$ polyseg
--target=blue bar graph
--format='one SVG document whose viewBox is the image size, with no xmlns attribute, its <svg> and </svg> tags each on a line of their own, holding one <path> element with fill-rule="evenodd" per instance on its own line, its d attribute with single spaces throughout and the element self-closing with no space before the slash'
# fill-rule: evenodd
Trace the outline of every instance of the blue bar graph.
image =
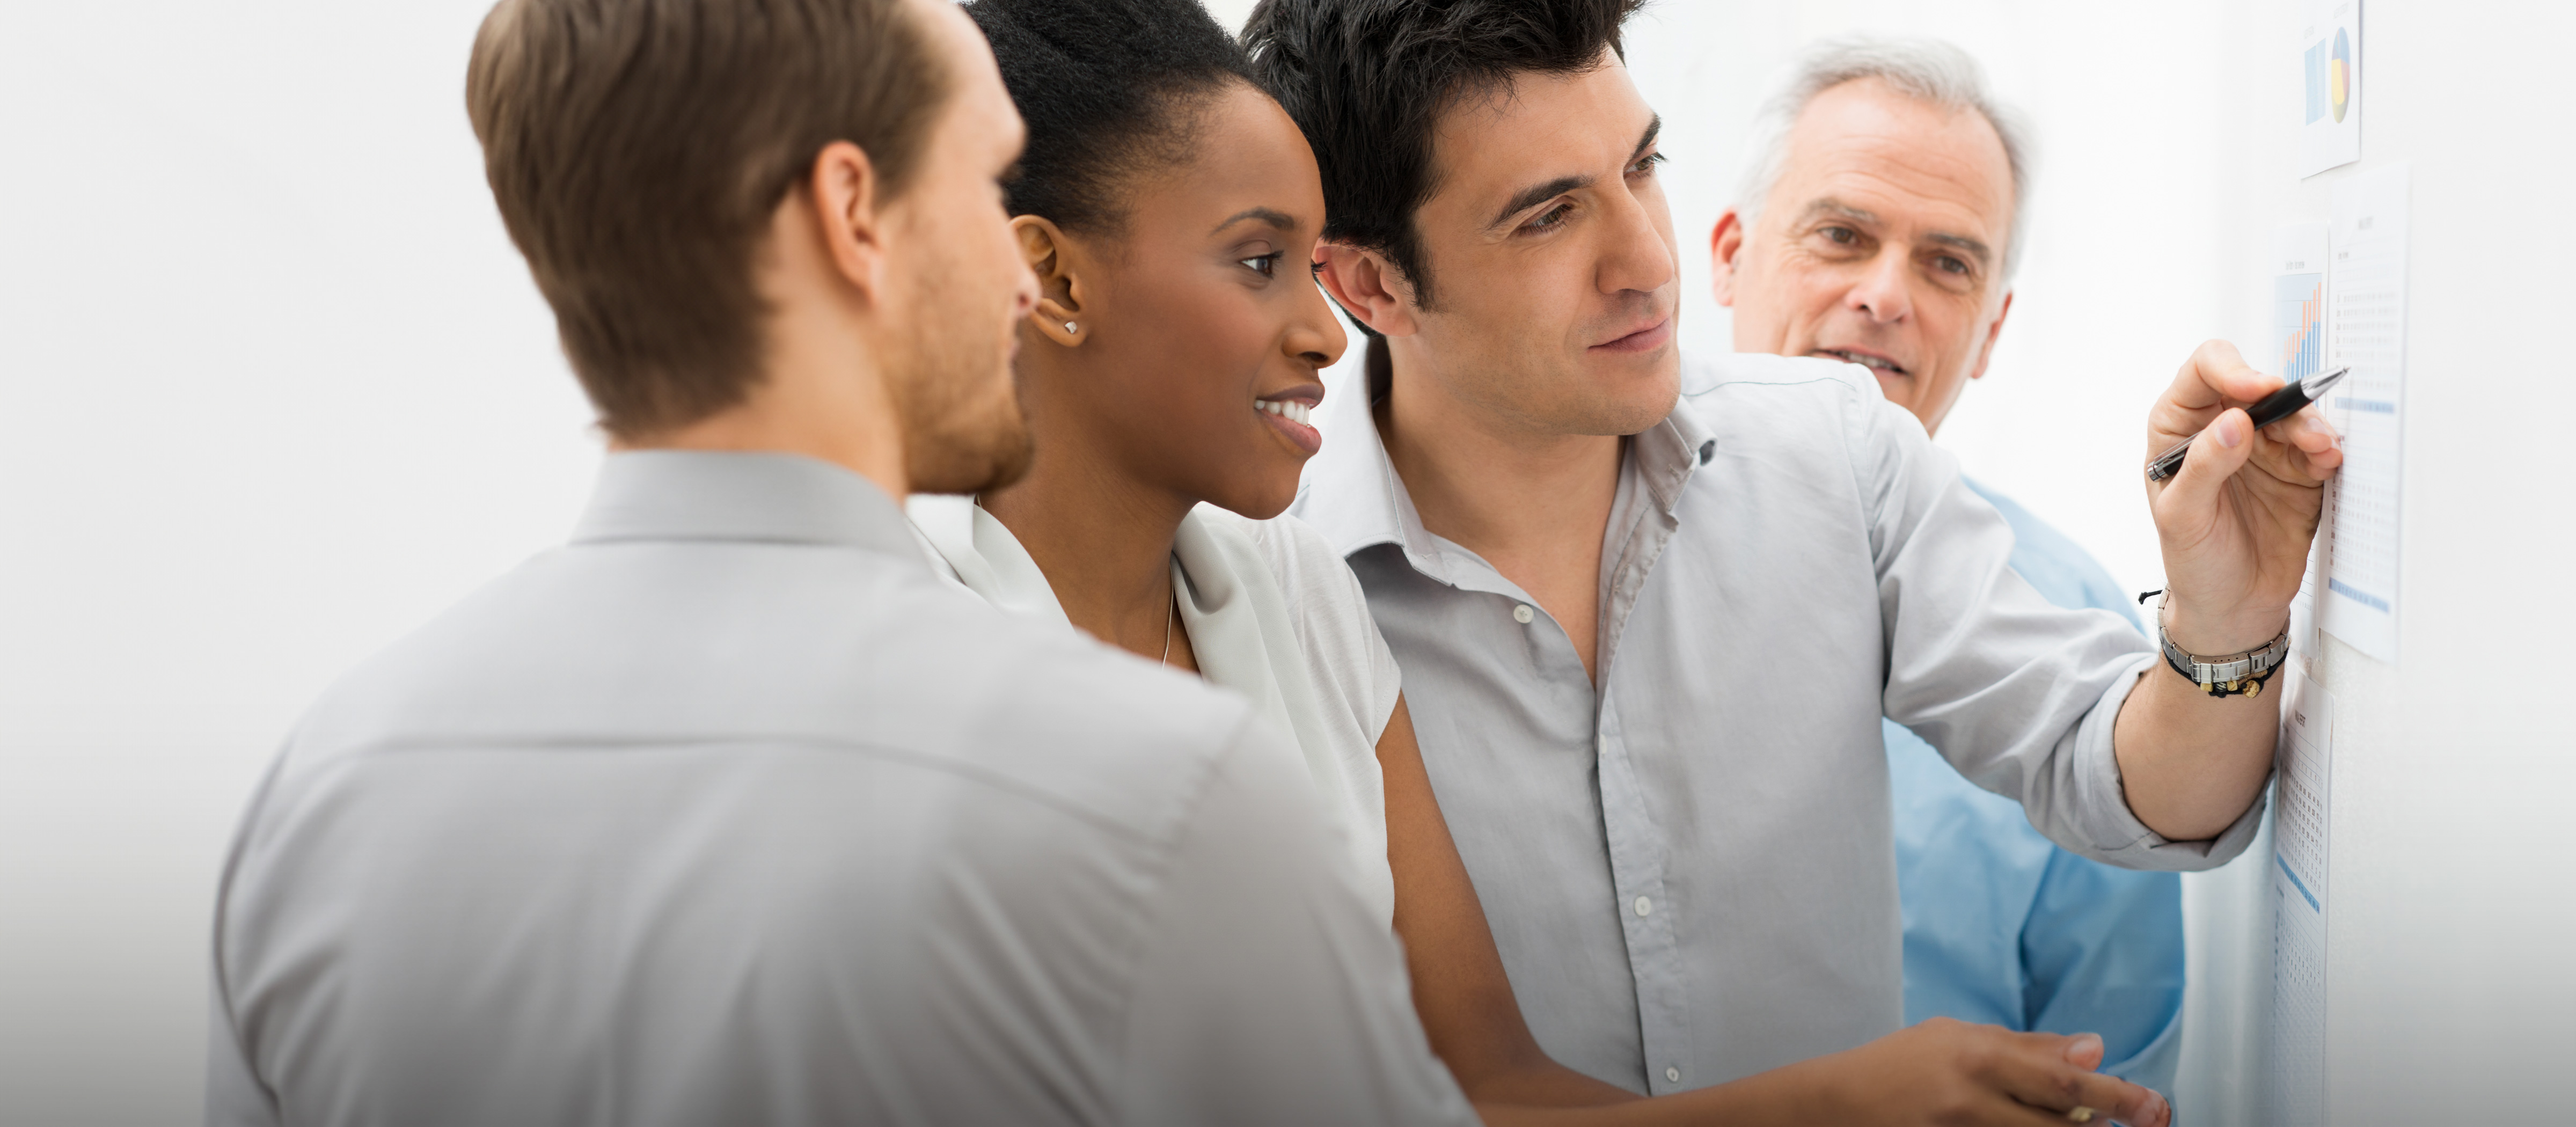
<svg viewBox="0 0 2576 1127">
<path fill-rule="evenodd" d="M 2273 361 L 2277 366 L 2276 374 L 2285 381 L 2295 381 L 2317 373 L 2323 365 L 2324 334 L 2322 327 L 2322 273 L 2276 275 Z"/>
</svg>

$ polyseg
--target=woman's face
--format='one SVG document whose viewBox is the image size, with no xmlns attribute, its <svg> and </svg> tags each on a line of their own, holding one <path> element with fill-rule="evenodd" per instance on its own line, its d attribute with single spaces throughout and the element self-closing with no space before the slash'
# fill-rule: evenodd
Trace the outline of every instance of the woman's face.
<svg viewBox="0 0 2576 1127">
<path fill-rule="evenodd" d="M 1082 405 L 1086 424 L 1102 428 L 1110 457 L 1145 482 L 1258 519 L 1276 516 L 1293 500 L 1303 462 L 1320 449 L 1321 436 L 1306 418 L 1324 395 L 1318 372 L 1342 354 L 1346 337 L 1308 268 L 1325 213 L 1317 167 L 1303 135 L 1272 98 L 1235 83 L 1202 110 L 1189 161 L 1148 170 L 1131 181 L 1123 231 L 1088 242 L 1091 278 L 1081 299 L 1086 371 L 1101 381 L 1096 388 L 1060 389 Z"/>
</svg>

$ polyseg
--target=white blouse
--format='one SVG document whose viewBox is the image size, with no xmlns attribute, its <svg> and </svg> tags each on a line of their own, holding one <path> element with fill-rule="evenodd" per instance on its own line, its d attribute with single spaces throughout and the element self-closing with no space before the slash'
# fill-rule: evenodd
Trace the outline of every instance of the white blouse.
<svg viewBox="0 0 2576 1127">
<path fill-rule="evenodd" d="M 1257 522 L 1203 503 L 1186 516 L 1174 538 L 1173 577 L 1182 622 L 1205 680 L 1250 698 L 1258 715 L 1293 739 L 1321 799 L 1345 833 L 1356 863 L 1360 890 L 1379 919 L 1391 925 L 1394 889 L 1386 852 L 1383 781 L 1374 749 L 1392 715 L 1401 686 L 1397 667 L 1369 612 L 1358 579 L 1320 534 L 1292 516 Z M 1051 619 L 1072 628 L 1043 573 L 1008 529 L 968 497 L 917 495 L 907 502 L 907 513 L 943 573 L 1003 609 Z"/>
</svg>

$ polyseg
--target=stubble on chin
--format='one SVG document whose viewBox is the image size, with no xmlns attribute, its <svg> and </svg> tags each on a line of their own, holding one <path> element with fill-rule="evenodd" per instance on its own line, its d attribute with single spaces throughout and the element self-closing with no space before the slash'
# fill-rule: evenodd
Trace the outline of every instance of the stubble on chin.
<svg viewBox="0 0 2576 1127">
<path fill-rule="evenodd" d="M 1021 479 L 1033 458 L 1033 438 L 1010 363 L 1017 325 L 997 326 L 988 301 L 980 301 L 953 280 L 963 273 L 941 264 L 922 273 L 918 308 L 929 315 L 911 318 L 901 364 L 889 374 L 889 389 L 902 427 L 907 477 L 913 493 L 974 494 L 997 490 Z"/>
<path fill-rule="evenodd" d="M 949 350 L 912 369 L 912 387 L 896 397 L 905 439 L 907 477 L 914 493 L 975 494 L 997 490 L 1018 481 L 1028 470 L 1033 457 L 1033 439 L 1003 347 Z"/>
</svg>

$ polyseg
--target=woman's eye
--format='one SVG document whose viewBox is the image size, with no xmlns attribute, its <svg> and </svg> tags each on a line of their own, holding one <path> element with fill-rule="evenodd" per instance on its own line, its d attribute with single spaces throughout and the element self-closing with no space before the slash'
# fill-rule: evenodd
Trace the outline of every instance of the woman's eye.
<svg viewBox="0 0 2576 1127">
<path fill-rule="evenodd" d="M 1238 263 L 1267 277 L 1275 276 L 1278 263 L 1286 257 L 1286 252 L 1282 251 L 1264 255 L 1239 259 Z"/>
<path fill-rule="evenodd" d="M 1527 224 L 1526 229 L 1539 230 L 1549 228 L 1561 224 L 1572 209 L 1572 204 L 1568 202 L 1559 204 L 1542 213 Z"/>
</svg>

